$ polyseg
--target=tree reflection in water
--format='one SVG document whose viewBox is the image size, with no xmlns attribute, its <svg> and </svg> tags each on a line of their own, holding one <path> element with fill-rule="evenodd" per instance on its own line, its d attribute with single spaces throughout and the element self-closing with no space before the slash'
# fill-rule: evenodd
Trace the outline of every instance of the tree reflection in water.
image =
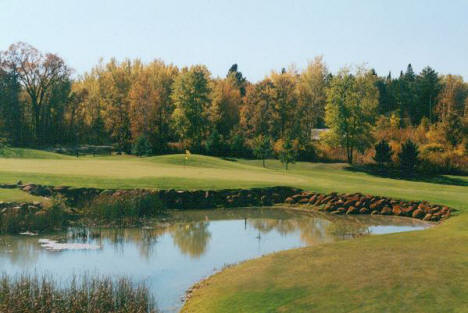
<svg viewBox="0 0 468 313">
<path fill-rule="evenodd" d="M 312 245 L 352 238 L 356 236 L 369 233 L 371 226 L 380 225 L 421 226 L 422 221 L 394 217 L 372 216 L 338 216 L 327 214 L 305 214 L 277 209 L 264 209 L 225 209 L 204 211 L 200 210 L 179 212 L 174 212 L 169 220 L 163 223 L 156 220 L 152 227 L 136 228 L 97 228 L 77 227 L 71 228 L 64 234 L 43 235 L 44 237 L 62 242 L 77 243 L 87 243 L 102 246 L 109 246 L 113 248 L 118 256 L 123 254 L 129 243 L 137 247 L 140 255 L 147 260 L 153 257 L 158 245 L 158 239 L 162 236 L 171 236 L 173 245 L 182 253 L 196 259 L 204 254 L 212 236 L 210 229 L 210 222 L 231 220 L 240 223 L 243 231 L 248 231 L 253 228 L 258 232 L 257 240 L 270 232 L 275 231 L 284 236 L 297 232 L 302 242 L 308 245 Z M 5 258 L 16 264 L 34 264 L 43 251 L 38 242 L 39 237 L 11 236 L 0 236 L 0 259 Z"/>
<path fill-rule="evenodd" d="M 176 224 L 169 228 L 172 235 L 173 242 L 178 246 L 182 253 L 190 255 L 192 257 L 199 257 L 205 252 L 208 243 L 211 237 L 211 234 L 208 229 L 209 222 L 205 221 L 199 221 L 186 224 Z"/>
</svg>

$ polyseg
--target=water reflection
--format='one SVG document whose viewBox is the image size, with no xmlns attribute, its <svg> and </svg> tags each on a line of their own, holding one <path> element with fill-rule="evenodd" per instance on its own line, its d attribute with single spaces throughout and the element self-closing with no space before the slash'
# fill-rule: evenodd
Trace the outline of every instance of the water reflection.
<svg viewBox="0 0 468 313">
<path fill-rule="evenodd" d="M 42 248 L 38 242 L 39 237 L 9 236 L 0 236 L 0 270 L 12 274 L 33 270 L 53 273 L 65 279 L 74 273 L 85 271 L 114 276 L 127 276 L 137 281 L 144 281 L 148 283 L 156 295 L 159 306 L 166 312 L 176 312 L 180 306 L 180 297 L 188 287 L 198 280 L 211 273 L 213 269 L 280 250 L 306 246 L 346 239 L 371 233 L 387 233 L 425 228 L 427 224 L 418 220 L 377 216 L 339 216 L 319 214 L 305 214 L 277 209 L 219 210 L 206 211 L 172 211 L 168 217 L 154 221 L 150 226 L 141 228 L 112 229 L 104 228 L 71 228 L 67 232 L 48 235 L 42 237 L 65 243 L 79 243 L 100 246 L 100 250 L 94 250 L 51 252 Z"/>
<path fill-rule="evenodd" d="M 212 236 L 209 228 L 210 222 L 225 220 L 243 220 L 244 230 L 252 228 L 259 232 L 258 238 L 273 231 L 283 236 L 299 232 L 300 239 L 304 245 L 312 245 L 339 240 L 343 240 L 372 233 L 381 233 L 403 231 L 425 227 L 427 224 L 414 219 L 374 216 L 337 216 L 322 214 L 299 214 L 295 212 L 281 211 L 277 209 L 245 209 L 241 210 L 221 210 L 173 212 L 164 223 L 156 221 L 153 227 L 135 228 L 71 228 L 64 234 L 53 234 L 46 237 L 62 242 L 95 244 L 101 246 L 107 245 L 112 246 L 116 253 L 122 253 L 126 245 L 130 243 L 137 247 L 141 257 L 149 259 L 155 252 L 159 237 L 169 234 L 175 247 L 183 254 L 197 259 L 204 254 Z M 0 236 L 0 256 L 18 264 L 34 264 L 42 250 L 37 243 L 38 237 Z M 385 226 L 391 228 L 385 232 Z M 380 232 L 375 226 L 381 227 Z"/>
</svg>

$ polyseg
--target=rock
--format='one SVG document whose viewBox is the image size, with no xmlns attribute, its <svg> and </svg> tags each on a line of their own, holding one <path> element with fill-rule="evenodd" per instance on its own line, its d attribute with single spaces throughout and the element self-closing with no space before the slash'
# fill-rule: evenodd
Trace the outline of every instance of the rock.
<svg viewBox="0 0 468 313">
<path fill-rule="evenodd" d="M 294 204 L 295 202 L 295 200 L 291 197 L 287 197 L 285 201 L 286 204 Z"/>
<path fill-rule="evenodd" d="M 381 213 L 377 210 L 372 210 L 371 215 L 377 215 Z"/>
<path fill-rule="evenodd" d="M 393 212 L 391 207 L 387 206 L 386 206 L 381 210 L 381 214 L 384 215 L 391 215 Z"/>
<path fill-rule="evenodd" d="M 406 216 L 412 216 L 412 212 L 414 211 L 415 207 L 413 206 L 409 206 L 405 207 L 402 207 L 401 210 L 401 215 Z"/>
<path fill-rule="evenodd" d="M 412 217 L 414 218 L 418 218 L 420 219 L 424 217 L 425 215 L 424 210 L 420 208 L 419 208 L 414 211 L 413 210 Z"/>
<path fill-rule="evenodd" d="M 429 213 L 425 215 L 423 219 L 425 221 L 430 221 L 432 217 L 432 215 L 433 214 Z"/>
<path fill-rule="evenodd" d="M 394 207 L 393 205 L 392 211 L 393 215 L 394 215 L 398 216 L 402 214 L 402 211 L 400 206 L 396 205 Z"/>
<path fill-rule="evenodd" d="M 351 214 L 357 214 L 359 213 L 359 209 L 353 206 L 350 206 L 346 212 L 346 214 L 350 215 Z"/>
<path fill-rule="evenodd" d="M 309 199 L 307 198 L 303 198 L 299 200 L 298 203 L 301 204 L 308 204 L 309 203 Z"/>
<path fill-rule="evenodd" d="M 369 214 L 370 212 L 370 210 L 368 208 L 364 207 L 360 209 L 359 212 L 361 214 Z"/>
</svg>

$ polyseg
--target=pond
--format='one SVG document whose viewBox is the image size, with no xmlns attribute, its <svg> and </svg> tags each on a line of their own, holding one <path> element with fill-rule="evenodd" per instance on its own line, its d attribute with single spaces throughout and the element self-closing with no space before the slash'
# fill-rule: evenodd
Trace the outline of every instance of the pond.
<svg viewBox="0 0 468 313">
<path fill-rule="evenodd" d="M 339 216 L 314 213 L 303 213 L 275 208 L 174 211 L 167 217 L 156 221 L 150 227 L 118 229 L 82 228 L 70 228 L 67 232 L 36 237 L 20 236 L 0 236 L 0 271 L 12 275 L 26 273 L 50 274 L 65 281 L 72 276 L 83 273 L 104 275 L 114 277 L 128 277 L 137 282 L 145 282 L 154 294 L 160 309 L 164 312 L 177 312 L 182 306 L 182 298 L 188 288 L 199 280 L 228 265 L 282 250 L 307 246 L 347 239 L 370 234 L 381 234 L 424 229 L 428 224 L 415 219 L 378 216 Z"/>
</svg>

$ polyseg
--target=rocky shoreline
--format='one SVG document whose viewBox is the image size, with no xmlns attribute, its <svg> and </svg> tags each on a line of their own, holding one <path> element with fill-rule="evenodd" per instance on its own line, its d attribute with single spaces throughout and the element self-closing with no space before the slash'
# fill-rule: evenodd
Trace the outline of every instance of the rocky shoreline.
<svg viewBox="0 0 468 313">
<path fill-rule="evenodd" d="M 191 209 L 207 209 L 221 207 L 238 207 L 269 206 L 277 204 L 285 204 L 291 206 L 298 206 L 335 214 L 361 214 L 405 216 L 428 221 L 438 221 L 449 217 L 454 210 L 446 206 L 431 204 L 426 201 L 409 201 L 380 196 L 366 195 L 359 193 L 351 193 L 345 194 L 331 193 L 327 194 L 303 191 L 299 189 L 283 186 L 246 189 L 202 190 L 186 190 L 112 189 L 86 188 L 80 188 L 64 186 L 47 186 L 35 184 L 19 184 L 0 185 L 0 188 L 17 188 L 33 195 L 51 198 L 61 197 L 70 208 L 78 208 L 92 204 L 93 200 L 105 197 L 109 199 L 125 198 L 129 199 L 148 196 L 158 199 L 162 208 L 186 210 Z M 41 214 L 44 209 L 40 202 L 28 203 L 0 202 L 0 217 L 7 212 L 18 214 L 25 213 Z"/>
<path fill-rule="evenodd" d="M 358 214 L 387 215 L 402 216 L 435 222 L 449 217 L 454 209 L 444 206 L 430 203 L 426 201 L 409 201 L 389 198 L 381 196 L 365 195 L 358 193 L 341 194 L 335 193 L 325 194 L 309 192 L 301 192 L 286 199 L 285 203 L 289 205 L 300 206 L 310 206 L 322 211 L 334 214 L 344 214 L 351 215 Z"/>
</svg>

